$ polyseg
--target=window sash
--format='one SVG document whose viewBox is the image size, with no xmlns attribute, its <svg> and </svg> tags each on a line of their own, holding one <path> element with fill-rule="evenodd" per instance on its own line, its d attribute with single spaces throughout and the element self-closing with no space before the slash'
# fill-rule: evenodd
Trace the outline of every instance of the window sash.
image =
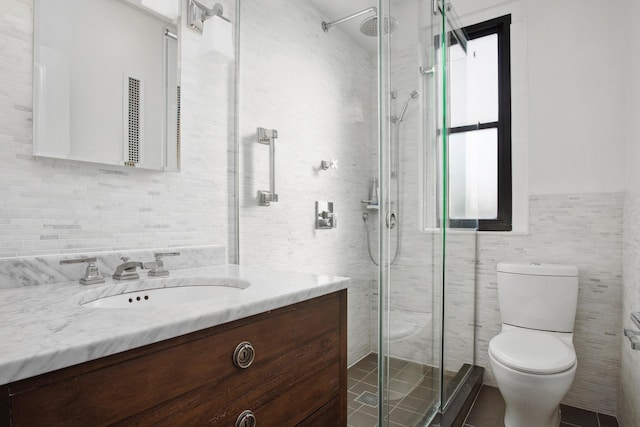
<svg viewBox="0 0 640 427">
<path fill-rule="evenodd" d="M 476 223 L 479 231 L 512 231 L 512 179 L 511 156 L 511 89 L 510 66 L 510 34 L 511 14 L 500 17 L 464 28 L 469 40 L 493 34 L 498 34 L 498 122 L 479 123 L 453 127 L 448 129 L 449 134 L 485 129 L 497 128 L 498 157 L 498 214 L 496 219 L 450 219 L 449 226 L 453 228 L 475 228 Z"/>
</svg>

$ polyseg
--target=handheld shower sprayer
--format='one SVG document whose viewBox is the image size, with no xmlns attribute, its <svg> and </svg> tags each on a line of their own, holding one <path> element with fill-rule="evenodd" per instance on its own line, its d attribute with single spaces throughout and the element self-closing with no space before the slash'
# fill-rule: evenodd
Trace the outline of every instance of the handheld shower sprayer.
<svg viewBox="0 0 640 427">
<path fill-rule="evenodd" d="M 399 116 L 393 116 L 391 120 L 394 123 L 400 123 L 403 121 L 404 117 L 405 114 L 409 104 L 412 100 L 417 98 L 420 94 L 415 90 L 413 91 L 412 91 L 409 98 L 404 104 Z"/>
</svg>

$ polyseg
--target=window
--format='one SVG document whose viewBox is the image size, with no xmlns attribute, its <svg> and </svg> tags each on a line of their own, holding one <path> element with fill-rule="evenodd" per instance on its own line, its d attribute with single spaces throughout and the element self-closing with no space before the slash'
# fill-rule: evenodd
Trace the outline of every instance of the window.
<svg viewBox="0 0 640 427">
<path fill-rule="evenodd" d="M 474 227 L 478 218 L 478 230 L 483 231 L 510 231 L 512 227 L 511 141 L 510 27 L 511 16 L 501 17 L 464 28 L 468 41 L 466 55 L 459 46 L 450 51 L 450 76 L 449 167 L 449 208 L 450 226 L 456 228 Z"/>
</svg>

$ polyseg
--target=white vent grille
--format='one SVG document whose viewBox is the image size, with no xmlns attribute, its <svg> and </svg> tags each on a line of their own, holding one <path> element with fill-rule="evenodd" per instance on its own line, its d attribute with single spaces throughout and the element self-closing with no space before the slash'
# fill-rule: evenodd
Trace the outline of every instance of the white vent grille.
<svg viewBox="0 0 640 427">
<path fill-rule="evenodd" d="M 177 168 L 180 169 L 181 155 L 180 150 L 181 152 L 181 87 L 177 85 L 177 137 L 176 150 Z"/>
<path fill-rule="evenodd" d="M 128 79 L 128 160 L 125 164 L 132 167 L 136 164 L 140 162 L 140 140 L 141 128 L 140 121 L 141 107 L 140 109 L 141 84 L 140 80 L 130 77 Z"/>
</svg>

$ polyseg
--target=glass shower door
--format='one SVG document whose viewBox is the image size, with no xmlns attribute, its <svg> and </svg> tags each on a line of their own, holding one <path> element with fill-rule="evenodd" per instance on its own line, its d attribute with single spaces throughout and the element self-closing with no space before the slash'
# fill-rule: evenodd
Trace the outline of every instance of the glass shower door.
<svg viewBox="0 0 640 427">
<path fill-rule="evenodd" d="M 466 212 L 473 212 L 473 200 L 464 195 L 465 186 L 475 185 L 457 172 L 461 163 L 468 166 L 474 162 L 448 134 L 451 110 L 464 104 L 463 91 L 457 90 L 456 105 L 451 105 L 451 75 L 466 58 L 466 40 L 450 4 L 435 3 L 434 7 L 422 5 L 418 12 L 418 40 L 415 46 L 400 46 L 387 34 L 379 39 L 379 135 L 381 202 L 379 229 L 380 252 L 378 321 L 379 325 L 379 415 L 380 425 L 425 425 L 439 411 L 444 410 L 468 374 L 474 362 L 474 331 L 475 312 L 476 220 L 451 221 L 451 209 L 461 203 Z M 392 16 L 394 12 L 388 1 L 379 0 L 381 16 Z M 412 113 L 412 104 L 405 103 L 414 88 L 419 94 L 416 111 Z M 387 225 L 390 212 L 397 212 L 395 229 Z M 399 113 L 403 120 L 398 122 Z"/>
</svg>

